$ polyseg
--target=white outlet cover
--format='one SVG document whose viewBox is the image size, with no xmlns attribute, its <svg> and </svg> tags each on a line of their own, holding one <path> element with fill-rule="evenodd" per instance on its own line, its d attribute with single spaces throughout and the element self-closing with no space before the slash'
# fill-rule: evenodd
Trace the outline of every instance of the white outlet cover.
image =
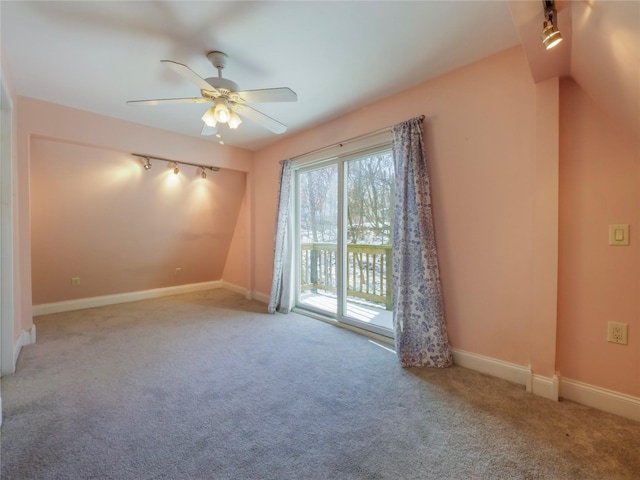
<svg viewBox="0 0 640 480">
<path fill-rule="evenodd" d="M 608 338 L 607 338 L 609 342 L 624 345 L 628 345 L 628 324 L 615 322 L 608 322 Z"/>
</svg>

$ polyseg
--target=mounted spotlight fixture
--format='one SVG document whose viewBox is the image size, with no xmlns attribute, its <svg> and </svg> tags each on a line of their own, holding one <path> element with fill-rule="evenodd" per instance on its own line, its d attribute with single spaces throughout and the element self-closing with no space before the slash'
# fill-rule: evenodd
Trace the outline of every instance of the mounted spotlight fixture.
<svg viewBox="0 0 640 480">
<path fill-rule="evenodd" d="M 548 50 L 556 46 L 563 40 L 562 36 L 555 23 L 557 23 L 557 12 L 554 0 L 542 0 L 544 11 L 545 19 L 543 23 L 542 42 L 546 49 Z"/>
<path fill-rule="evenodd" d="M 142 160 L 146 160 L 146 163 L 143 163 L 145 170 L 149 170 L 151 167 L 150 159 L 162 161 L 169 163 L 170 168 L 173 168 L 173 173 L 177 175 L 180 173 L 179 165 L 184 165 L 196 167 L 200 170 L 200 175 L 203 179 L 207 178 L 206 169 L 216 173 L 221 168 L 212 166 L 194 163 L 175 160 L 165 158 L 146 155 L 144 154 L 132 153 L 132 155 L 138 157 Z"/>
</svg>

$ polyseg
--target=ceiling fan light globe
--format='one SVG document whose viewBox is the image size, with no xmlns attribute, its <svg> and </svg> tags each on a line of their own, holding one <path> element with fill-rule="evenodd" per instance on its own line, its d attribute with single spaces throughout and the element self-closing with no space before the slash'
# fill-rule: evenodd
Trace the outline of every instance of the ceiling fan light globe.
<svg viewBox="0 0 640 480">
<path fill-rule="evenodd" d="M 224 102 L 218 102 L 215 106 L 214 112 L 214 116 L 216 121 L 222 123 L 226 123 L 230 120 L 230 115 L 229 110 Z"/>
<path fill-rule="evenodd" d="M 223 109 L 219 109 L 221 110 L 217 113 L 217 120 L 221 123 L 227 123 L 229 119 L 229 115 L 227 111 Z"/>
<path fill-rule="evenodd" d="M 201 119 L 207 126 L 211 127 L 215 127 L 217 123 L 216 118 L 214 112 L 214 107 L 211 107 L 211 108 L 207 110 Z"/>
<path fill-rule="evenodd" d="M 230 117 L 228 123 L 229 127 L 232 129 L 236 129 L 242 122 L 241 118 L 233 111 L 230 112 Z"/>
</svg>

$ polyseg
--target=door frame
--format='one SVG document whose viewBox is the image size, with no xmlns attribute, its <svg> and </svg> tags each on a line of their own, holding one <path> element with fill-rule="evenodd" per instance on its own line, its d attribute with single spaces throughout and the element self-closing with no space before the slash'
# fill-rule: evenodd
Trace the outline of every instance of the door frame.
<svg viewBox="0 0 640 480">
<path fill-rule="evenodd" d="M 13 279 L 13 185 L 12 178 L 13 170 L 12 166 L 13 148 L 13 105 L 3 78 L 0 78 L 0 111 L 2 128 L 0 133 L 2 146 L 0 150 L 0 286 L 0 375 L 14 373 L 15 369 L 14 348 L 14 316 L 13 293 L 14 284 Z"/>
</svg>

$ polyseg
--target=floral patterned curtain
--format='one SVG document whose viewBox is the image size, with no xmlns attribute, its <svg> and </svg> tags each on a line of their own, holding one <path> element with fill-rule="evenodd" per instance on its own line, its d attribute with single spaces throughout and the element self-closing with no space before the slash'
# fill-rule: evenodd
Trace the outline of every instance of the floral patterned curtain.
<svg viewBox="0 0 640 480">
<path fill-rule="evenodd" d="M 277 312 L 288 313 L 291 306 L 291 277 L 290 273 L 291 265 L 291 242 L 290 213 L 292 160 L 282 160 L 281 164 L 280 183 L 280 192 L 277 211 L 274 256 L 274 261 L 272 287 L 268 307 L 268 312 L 273 313 Z"/>
<path fill-rule="evenodd" d="M 396 350 L 402 367 L 417 366 L 446 367 L 452 365 L 453 361 L 447 335 L 433 224 L 430 187 L 423 142 L 422 118 L 415 118 L 393 126 L 393 153 L 396 179 L 395 196 L 395 209 L 393 233 L 393 274 L 392 281 L 394 305 L 393 310 Z"/>
</svg>

